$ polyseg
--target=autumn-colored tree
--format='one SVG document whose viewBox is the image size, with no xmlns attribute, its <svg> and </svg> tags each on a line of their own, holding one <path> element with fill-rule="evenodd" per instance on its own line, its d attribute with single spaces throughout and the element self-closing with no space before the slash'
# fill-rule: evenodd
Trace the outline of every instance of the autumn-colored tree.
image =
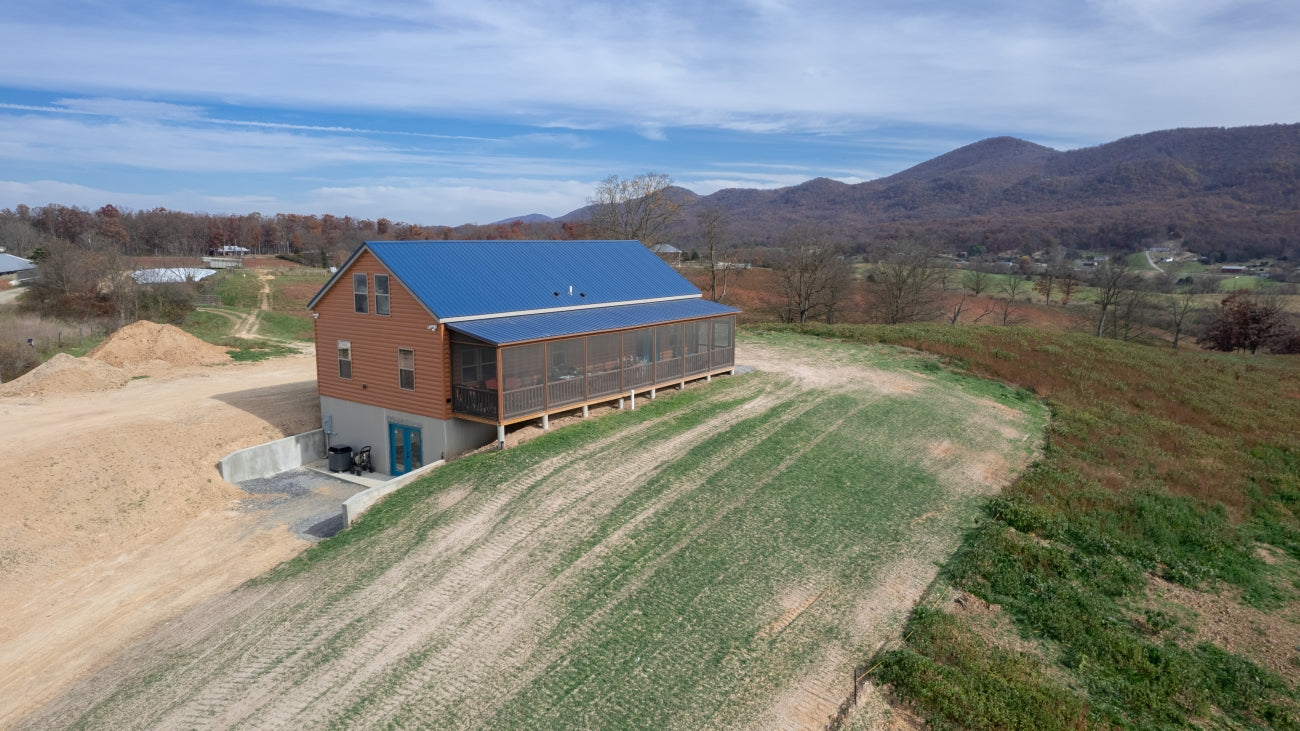
<svg viewBox="0 0 1300 731">
<path fill-rule="evenodd" d="M 1292 332 L 1285 309 L 1277 296 L 1258 295 L 1248 290 L 1239 290 L 1226 296 L 1208 318 L 1205 330 L 1197 342 L 1204 348 L 1222 351 L 1244 351 L 1253 354 L 1262 346 L 1272 341 L 1286 337 Z"/>
</svg>

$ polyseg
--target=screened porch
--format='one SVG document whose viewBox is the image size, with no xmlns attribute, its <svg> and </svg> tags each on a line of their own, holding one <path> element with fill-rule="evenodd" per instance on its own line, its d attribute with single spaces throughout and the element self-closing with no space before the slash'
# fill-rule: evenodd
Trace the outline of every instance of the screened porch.
<svg viewBox="0 0 1300 731">
<path fill-rule="evenodd" d="M 516 345 L 497 346 L 461 336 L 454 337 L 451 344 L 452 372 L 452 407 L 455 414 L 498 423 L 507 423 L 559 410 L 617 398 L 628 394 L 733 369 L 735 318 L 731 315 Z"/>
</svg>

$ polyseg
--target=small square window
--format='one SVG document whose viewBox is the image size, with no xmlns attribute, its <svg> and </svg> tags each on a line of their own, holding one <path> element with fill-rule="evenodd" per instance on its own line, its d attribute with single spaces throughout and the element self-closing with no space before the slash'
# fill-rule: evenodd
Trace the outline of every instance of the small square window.
<svg viewBox="0 0 1300 731">
<path fill-rule="evenodd" d="M 381 315 L 390 315 L 389 279 L 389 276 L 381 274 L 374 275 L 376 314 Z"/>
<path fill-rule="evenodd" d="M 414 390 L 415 386 L 414 361 L 414 352 L 410 349 L 398 349 L 399 371 L 399 388 L 406 390 Z"/>
<path fill-rule="evenodd" d="M 339 377 L 343 379 L 352 379 L 352 359 L 350 341 L 338 341 L 338 353 Z"/>
<path fill-rule="evenodd" d="M 363 273 L 353 274 L 354 294 L 354 311 L 359 314 L 368 314 L 368 298 L 367 275 Z"/>
</svg>

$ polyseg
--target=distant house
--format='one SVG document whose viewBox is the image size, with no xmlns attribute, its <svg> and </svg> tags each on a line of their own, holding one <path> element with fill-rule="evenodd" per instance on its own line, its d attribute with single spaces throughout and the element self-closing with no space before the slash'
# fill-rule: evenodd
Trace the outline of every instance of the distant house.
<svg viewBox="0 0 1300 731">
<path fill-rule="evenodd" d="M 703 299 L 700 291 L 637 241 L 497 241 L 365 242 L 307 304 L 315 319 L 318 389 L 323 419 L 333 445 L 371 446 L 375 468 L 397 476 L 436 459 L 504 439 L 505 425 L 539 418 L 545 426 L 551 413 L 576 409 L 734 370 L 735 309 Z"/>
<path fill-rule="evenodd" d="M 1226 273 L 1237 274 L 1243 273 L 1248 269 L 1244 266 L 1236 265 L 1226 265 L 1220 267 L 1220 273 Z"/>
<path fill-rule="evenodd" d="M 683 252 L 678 248 L 669 244 L 658 244 L 650 247 L 650 250 L 666 261 L 673 262 L 680 261 L 683 257 Z"/>
<path fill-rule="evenodd" d="M 5 253 L 0 253 L 0 277 L 11 277 L 14 284 L 28 284 L 35 279 L 37 272 L 36 264 L 26 259 Z"/>
</svg>

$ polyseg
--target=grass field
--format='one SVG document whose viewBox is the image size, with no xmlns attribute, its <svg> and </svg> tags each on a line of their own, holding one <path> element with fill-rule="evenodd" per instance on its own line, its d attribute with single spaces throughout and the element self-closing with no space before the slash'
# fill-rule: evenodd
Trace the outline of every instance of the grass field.
<svg viewBox="0 0 1300 731">
<path fill-rule="evenodd" d="M 953 374 L 931 358 L 893 347 L 844 344 L 781 333 L 755 335 L 742 343 L 737 360 L 761 364 L 760 372 L 718 379 L 557 430 L 513 448 L 456 460 L 385 500 L 349 529 L 249 585 L 183 616 L 27 722 L 34 727 L 104 727 L 695 728 L 819 727 L 849 694 L 851 670 L 893 637 L 986 501 L 1036 454 L 1047 413 L 1028 392 Z"/>
<path fill-rule="evenodd" d="M 913 616 L 906 644 L 885 654 L 875 677 L 893 688 L 936 727 L 995 728 L 1182 728 L 1191 727 L 1300 728 L 1300 535 L 1300 361 L 1288 356 L 1245 356 L 1139 346 L 1085 336 L 1016 329 L 915 326 L 807 328 L 835 340 L 902 345 L 940 354 L 954 368 L 1024 386 L 1045 399 L 1054 414 L 1043 459 L 988 505 L 984 518 L 945 570 L 943 580 L 976 596 L 964 606 L 936 601 Z"/>
<path fill-rule="evenodd" d="M 222 302 L 222 308 L 206 308 L 189 313 L 183 328 L 207 342 L 229 348 L 232 358 L 239 361 L 253 361 L 298 352 L 291 343 L 311 341 L 314 335 L 314 325 L 309 313 L 305 310 L 305 303 L 328 279 L 328 272 L 318 269 L 280 268 L 272 273 L 244 270 L 227 270 L 219 274 L 213 290 Z M 237 334 L 241 328 L 250 332 Z M 264 299 L 263 289 L 268 290 Z"/>
</svg>

